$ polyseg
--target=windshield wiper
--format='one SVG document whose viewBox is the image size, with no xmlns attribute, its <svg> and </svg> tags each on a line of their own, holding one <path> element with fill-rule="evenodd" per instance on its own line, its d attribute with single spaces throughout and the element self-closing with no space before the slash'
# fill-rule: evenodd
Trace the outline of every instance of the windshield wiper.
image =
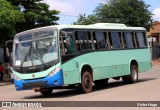
<svg viewBox="0 0 160 110">
<path fill-rule="evenodd" d="M 40 57 L 40 61 L 41 61 L 45 69 L 46 67 L 46 65 L 43 60 L 42 55 L 42 54 L 39 50 L 37 46 L 35 46 L 34 49 L 36 52 L 37 53 L 39 53 Z"/>
<path fill-rule="evenodd" d="M 42 55 L 38 48 L 37 47 L 37 46 L 32 47 L 34 46 L 31 44 L 27 53 L 24 57 L 20 66 L 20 70 L 22 71 L 22 67 L 24 63 L 27 59 L 29 57 L 31 60 L 32 58 L 31 62 L 32 60 L 32 65 L 33 67 L 33 56 L 32 53 L 33 55 L 35 50 L 37 56 L 39 56 L 37 54 L 39 54 L 40 58 L 40 60 L 44 66 L 45 69 L 46 67 L 46 66 L 43 60 Z"/>
<path fill-rule="evenodd" d="M 30 57 L 32 49 L 32 44 L 31 44 L 27 53 L 24 57 L 20 66 L 20 70 L 22 71 L 22 67 L 25 60 L 26 61 L 28 57 Z"/>
</svg>

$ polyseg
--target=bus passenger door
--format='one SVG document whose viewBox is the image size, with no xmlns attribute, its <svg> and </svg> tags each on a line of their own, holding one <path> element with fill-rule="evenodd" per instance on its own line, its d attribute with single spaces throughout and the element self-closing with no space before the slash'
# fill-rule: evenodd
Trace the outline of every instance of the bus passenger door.
<svg viewBox="0 0 160 110">
<path fill-rule="evenodd" d="M 75 46 L 72 34 L 71 32 L 63 32 L 65 31 L 61 32 L 60 39 L 60 48 L 61 50 L 62 62 L 66 62 L 67 61 L 73 57 L 75 56 Z"/>
<path fill-rule="evenodd" d="M 72 84 L 79 83 L 79 75 L 78 70 L 75 59 L 76 55 L 75 42 L 72 31 L 61 31 L 60 36 L 60 41 L 61 57 L 62 68 L 63 70 L 64 84 Z"/>
</svg>

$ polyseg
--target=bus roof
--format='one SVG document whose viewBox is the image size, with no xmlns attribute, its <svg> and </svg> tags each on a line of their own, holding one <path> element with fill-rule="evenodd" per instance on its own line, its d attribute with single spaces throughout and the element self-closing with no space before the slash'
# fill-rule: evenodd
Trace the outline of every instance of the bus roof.
<svg viewBox="0 0 160 110">
<path fill-rule="evenodd" d="M 116 30 L 144 30 L 145 32 L 145 28 L 141 27 L 129 27 L 124 24 L 114 23 L 95 23 L 97 24 L 83 25 L 71 25 L 67 24 L 59 25 L 47 26 L 33 29 L 21 32 L 15 35 L 18 36 L 24 34 L 31 33 L 29 32 L 37 31 L 45 29 L 53 28 L 57 28 L 58 30 L 70 28 L 73 29 L 101 29 Z"/>
</svg>

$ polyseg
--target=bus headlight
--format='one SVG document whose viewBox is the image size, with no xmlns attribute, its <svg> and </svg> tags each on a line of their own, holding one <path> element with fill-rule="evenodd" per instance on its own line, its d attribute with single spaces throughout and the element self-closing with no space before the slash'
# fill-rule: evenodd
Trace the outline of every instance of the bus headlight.
<svg viewBox="0 0 160 110">
<path fill-rule="evenodd" d="M 21 78 L 14 74 L 14 79 L 19 80 L 23 80 Z"/>
<path fill-rule="evenodd" d="M 55 69 L 49 73 L 49 76 L 53 76 L 60 71 L 60 68 L 57 68 Z"/>
</svg>

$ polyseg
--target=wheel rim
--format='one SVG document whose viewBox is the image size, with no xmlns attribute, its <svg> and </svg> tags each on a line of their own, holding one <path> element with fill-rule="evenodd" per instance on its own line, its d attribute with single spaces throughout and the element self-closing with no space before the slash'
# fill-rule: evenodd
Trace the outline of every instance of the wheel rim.
<svg viewBox="0 0 160 110">
<path fill-rule="evenodd" d="M 90 79 L 87 75 L 87 77 L 85 77 L 84 84 L 86 89 L 87 87 L 87 90 L 90 86 Z"/>
<path fill-rule="evenodd" d="M 137 71 L 134 67 L 134 69 L 132 69 L 132 76 L 133 80 L 135 80 L 136 82 L 138 75 L 137 76 Z"/>
</svg>

